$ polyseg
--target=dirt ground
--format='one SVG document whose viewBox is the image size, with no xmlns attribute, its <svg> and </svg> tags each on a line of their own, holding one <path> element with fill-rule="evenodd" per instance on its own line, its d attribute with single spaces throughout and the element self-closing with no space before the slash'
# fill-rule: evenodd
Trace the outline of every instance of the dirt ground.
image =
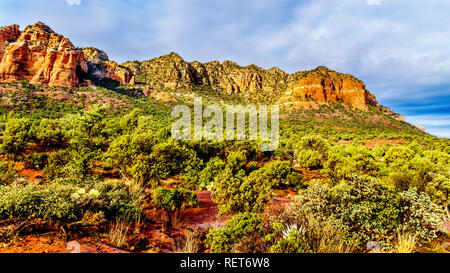
<svg viewBox="0 0 450 273">
<path fill-rule="evenodd" d="M 107 234 L 107 230 L 100 232 L 99 236 L 72 235 L 69 239 L 63 237 L 60 231 L 54 231 L 45 233 L 20 235 L 13 239 L 8 243 L 0 243 L 0 253 L 109 253 L 142 252 L 173 252 L 174 239 L 184 234 L 193 229 L 201 229 L 206 230 L 213 227 L 224 226 L 230 217 L 225 217 L 219 218 L 217 205 L 211 199 L 211 192 L 205 191 L 196 192 L 200 202 L 199 207 L 182 211 L 180 219 L 180 228 L 176 230 L 172 229 L 163 230 L 160 213 L 153 210 L 144 211 L 145 219 L 143 219 L 138 229 L 134 226 L 130 229 L 130 233 L 128 237 L 128 246 L 123 249 L 118 249 L 108 245 Z"/>
</svg>

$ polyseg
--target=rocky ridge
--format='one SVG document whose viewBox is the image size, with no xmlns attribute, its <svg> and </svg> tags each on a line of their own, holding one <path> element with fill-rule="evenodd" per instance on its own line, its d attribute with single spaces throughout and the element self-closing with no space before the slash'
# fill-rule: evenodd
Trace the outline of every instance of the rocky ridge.
<svg viewBox="0 0 450 273">
<path fill-rule="evenodd" d="M 84 80 L 91 78 L 102 79 L 107 78 L 125 84 L 134 84 L 136 81 L 146 86 L 145 90 L 157 90 L 162 88 L 179 89 L 190 89 L 198 86 L 209 87 L 216 91 L 228 94 L 245 94 L 251 96 L 255 94 L 276 97 L 281 102 L 302 102 L 313 101 L 319 103 L 334 103 L 343 102 L 352 105 L 356 108 L 366 111 L 369 105 L 376 106 L 386 113 L 401 119 L 388 109 L 377 104 L 376 97 L 367 90 L 365 84 L 351 75 L 338 73 L 323 66 L 311 71 L 301 71 L 293 74 L 289 74 L 276 67 L 266 70 L 255 65 L 242 66 L 230 61 L 221 62 L 215 61 L 205 63 L 195 62 L 187 62 L 176 53 L 172 53 L 150 60 L 141 62 L 137 61 L 129 62 L 120 65 L 110 60 L 105 52 L 92 47 L 81 49 L 75 48 L 69 39 L 55 32 L 41 21 L 31 26 L 27 26 L 21 33 L 17 25 L 0 28 L 0 81 L 12 81 L 25 79 L 35 84 L 46 84 L 50 86 L 78 86 L 84 84 Z"/>
<path fill-rule="evenodd" d="M 82 50 L 74 47 L 70 40 L 61 35 L 56 33 L 41 21 L 20 31 L 18 25 L 14 25 L 6 27 L 0 28 L 0 63 L 0 80 L 7 82 L 19 80 L 28 80 L 34 84 L 46 84 L 50 86 L 68 86 L 72 87 L 81 85 L 87 76 L 93 76 L 99 78 L 110 78 L 121 83 L 133 83 L 133 78 L 131 73 L 127 68 L 120 66 L 116 63 L 108 60 L 108 56 L 99 50 L 91 48 L 84 49 Z"/>
<path fill-rule="evenodd" d="M 350 75 L 335 72 L 325 67 L 320 67 L 311 71 L 302 71 L 292 74 L 288 74 L 276 67 L 266 70 L 255 65 L 251 65 L 243 67 L 231 61 L 220 62 L 214 61 L 206 63 L 194 62 L 187 62 L 175 53 L 171 53 L 148 61 L 140 62 L 135 61 L 121 64 L 132 71 L 138 81 L 152 86 L 157 89 L 162 88 L 176 89 L 181 88 L 191 88 L 195 86 L 208 86 L 218 91 L 222 91 L 229 94 L 254 93 L 275 94 L 283 101 L 303 101 L 312 100 L 318 102 L 341 102 L 348 103 L 361 110 L 368 110 L 368 105 L 378 106 L 375 96 L 369 92 L 363 82 Z"/>
<path fill-rule="evenodd" d="M 129 83 L 130 84 L 134 84 L 134 77 L 131 71 L 127 68 L 119 65 L 114 61 L 110 61 L 108 55 L 104 51 L 91 47 L 81 49 L 88 64 L 88 74 L 98 79 L 109 78 L 113 80 L 117 81 L 123 84 Z"/>
</svg>

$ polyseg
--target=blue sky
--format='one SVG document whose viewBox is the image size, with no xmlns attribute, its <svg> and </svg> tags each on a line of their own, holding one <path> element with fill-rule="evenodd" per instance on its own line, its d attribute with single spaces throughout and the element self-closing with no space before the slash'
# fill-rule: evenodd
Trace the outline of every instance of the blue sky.
<svg viewBox="0 0 450 273">
<path fill-rule="evenodd" d="M 239 0 L 152 0 L 148 1 L 134 0 L 0 0 L 0 25 L 20 24 L 21 28 L 37 21 L 42 21 L 70 39 L 77 47 L 92 46 L 105 50 L 111 59 L 121 62 L 129 60 L 146 60 L 175 51 L 188 61 L 233 60 L 242 65 L 256 64 L 264 68 L 276 66 L 290 73 L 323 65 L 340 72 L 352 74 L 365 82 L 369 91 L 376 95 L 380 103 L 404 115 L 409 122 L 426 127 L 429 133 L 443 137 L 450 137 L 450 16 L 450 1 L 446 0 Z"/>
</svg>

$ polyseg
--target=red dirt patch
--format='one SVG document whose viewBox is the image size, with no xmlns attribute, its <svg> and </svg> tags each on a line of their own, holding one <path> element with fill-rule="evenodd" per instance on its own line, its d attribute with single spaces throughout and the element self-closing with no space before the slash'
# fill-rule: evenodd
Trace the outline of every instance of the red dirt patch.
<svg viewBox="0 0 450 273">
<path fill-rule="evenodd" d="M 186 210 L 181 213 L 182 218 L 184 219 L 185 223 L 192 227 L 203 228 L 208 228 L 213 227 L 224 226 L 227 221 L 230 217 L 218 217 L 218 209 L 217 204 L 212 201 L 211 196 L 211 192 L 207 191 L 201 191 L 196 193 L 198 198 L 199 198 L 200 204 L 199 208 L 195 208 Z"/>
<path fill-rule="evenodd" d="M 52 234 L 38 236 L 34 235 L 29 235 L 20 237 L 20 241 L 12 244 L 6 244 L 0 245 L 0 253 L 70 253 L 75 250 L 75 248 L 67 248 L 68 242 L 58 238 Z M 125 251 L 113 248 L 102 243 L 93 238 L 82 238 L 76 241 L 80 245 L 79 253 L 125 253 Z"/>
<path fill-rule="evenodd" d="M 390 144 L 394 145 L 407 143 L 406 142 L 406 140 L 402 139 L 374 139 L 370 140 L 367 140 L 363 143 L 367 146 L 371 148 L 378 146 L 382 146 L 386 144 Z"/>
<path fill-rule="evenodd" d="M 15 168 L 17 172 L 21 177 L 25 177 L 31 180 L 31 181 L 40 182 L 41 182 L 43 177 L 44 177 L 44 174 L 42 170 L 29 169 L 25 168 L 24 163 L 22 162 L 15 162 Z"/>
</svg>

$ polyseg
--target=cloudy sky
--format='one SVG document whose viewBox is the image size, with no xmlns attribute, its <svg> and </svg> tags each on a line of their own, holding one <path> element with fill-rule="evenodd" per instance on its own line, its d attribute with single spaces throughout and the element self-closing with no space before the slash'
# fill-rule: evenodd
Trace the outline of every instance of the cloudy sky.
<svg viewBox="0 0 450 273">
<path fill-rule="evenodd" d="M 216 0 L 108 0 L 0 0 L 0 25 L 18 24 L 22 27 L 40 21 L 49 25 L 57 32 L 69 37 L 77 47 L 92 46 L 105 50 L 111 59 L 121 62 L 129 60 L 146 60 L 175 51 L 188 61 L 233 60 L 242 65 L 256 64 L 264 68 L 279 67 L 289 73 L 324 65 L 336 71 L 353 74 L 367 84 L 367 88 L 376 95 L 381 103 L 404 115 L 409 122 L 426 127 L 428 132 L 443 137 L 450 137 L 450 16 L 450 1 L 446 0 Z"/>
</svg>

